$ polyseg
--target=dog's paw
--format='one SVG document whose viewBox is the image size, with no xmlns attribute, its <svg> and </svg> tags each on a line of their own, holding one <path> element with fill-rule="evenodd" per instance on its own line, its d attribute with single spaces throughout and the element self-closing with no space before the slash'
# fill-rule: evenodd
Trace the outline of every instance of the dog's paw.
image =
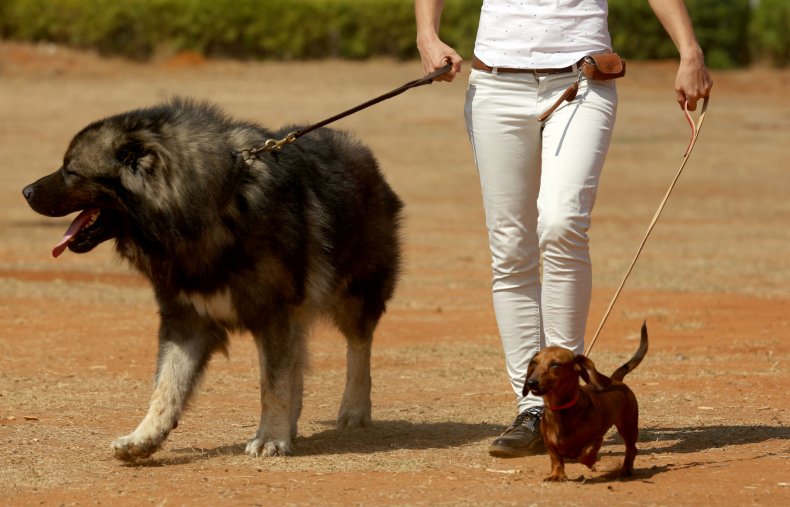
<svg viewBox="0 0 790 507">
<path fill-rule="evenodd" d="M 131 462 L 136 460 L 148 458 L 159 449 L 161 443 L 152 439 L 142 440 L 136 439 L 133 434 L 118 438 L 112 442 L 111 447 L 115 458 L 124 461 Z"/>
<path fill-rule="evenodd" d="M 342 406 L 337 419 L 337 426 L 340 428 L 357 428 L 370 426 L 372 422 L 371 413 L 369 408 L 354 409 L 343 407 Z"/>
<path fill-rule="evenodd" d="M 618 470 L 614 471 L 615 475 L 615 477 L 621 479 L 625 479 L 629 478 L 633 476 L 633 468 L 627 467 L 623 467 Z"/>
<path fill-rule="evenodd" d="M 254 457 L 293 456 L 293 450 L 291 442 L 283 440 L 267 440 L 256 437 L 248 441 L 245 451 L 247 455 Z"/>
<path fill-rule="evenodd" d="M 552 474 L 545 476 L 543 479 L 544 482 L 564 482 L 568 480 L 566 475 L 563 472 L 562 474 L 556 473 L 552 473 Z"/>
</svg>

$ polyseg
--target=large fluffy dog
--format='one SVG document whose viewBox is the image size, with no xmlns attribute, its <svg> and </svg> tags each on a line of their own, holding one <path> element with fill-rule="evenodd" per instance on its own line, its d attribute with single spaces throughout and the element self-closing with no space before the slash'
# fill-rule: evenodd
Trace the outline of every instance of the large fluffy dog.
<svg viewBox="0 0 790 507">
<path fill-rule="evenodd" d="M 33 210 L 54 218 L 81 211 L 52 253 L 55 257 L 67 249 L 81 254 L 112 238 L 118 253 L 151 280 L 160 310 L 159 353 L 154 389 L 147 415 L 133 432 L 111 443 L 115 457 L 126 461 L 147 457 L 156 451 L 176 425 L 188 399 L 212 353 L 226 348 L 229 330 L 250 330 L 259 351 L 262 411 L 258 430 L 245 449 L 252 456 L 290 455 L 302 406 L 306 332 L 312 320 L 320 314 L 328 316 L 347 338 L 347 379 L 338 417 L 339 426 L 363 426 L 371 422 L 370 361 L 372 334 L 395 287 L 399 266 L 398 224 L 402 203 L 386 183 L 371 152 L 342 132 L 322 128 L 277 152 L 260 154 L 247 160 L 240 153 L 287 132 L 270 132 L 254 124 L 230 120 L 215 107 L 177 98 L 162 105 L 113 116 L 91 124 L 76 135 L 67 150 L 61 168 L 26 187 L 22 192 Z"/>
</svg>

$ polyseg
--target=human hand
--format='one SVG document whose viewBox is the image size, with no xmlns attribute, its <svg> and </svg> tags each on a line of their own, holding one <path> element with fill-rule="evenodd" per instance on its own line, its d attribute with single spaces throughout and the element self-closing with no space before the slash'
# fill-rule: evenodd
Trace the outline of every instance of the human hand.
<svg viewBox="0 0 790 507">
<path fill-rule="evenodd" d="M 713 84 L 712 79 L 706 67 L 701 53 L 688 57 L 681 57 L 680 63 L 676 77 L 675 85 L 676 99 L 681 108 L 688 107 L 688 110 L 695 111 L 698 100 L 708 97 Z"/>
<path fill-rule="evenodd" d="M 437 38 L 427 43 L 418 43 L 418 47 L 421 57 L 423 72 L 427 75 L 443 67 L 449 63 L 452 67 L 449 71 L 435 78 L 434 81 L 442 81 L 451 82 L 459 74 L 463 60 L 454 49 L 447 45 Z"/>
</svg>

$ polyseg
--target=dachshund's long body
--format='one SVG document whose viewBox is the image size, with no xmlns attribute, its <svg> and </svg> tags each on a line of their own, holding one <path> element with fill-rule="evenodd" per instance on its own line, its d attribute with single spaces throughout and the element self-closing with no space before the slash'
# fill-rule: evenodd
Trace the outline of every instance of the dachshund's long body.
<svg viewBox="0 0 790 507">
<path fill-rule="evenodd" d="M 625 442 L 626 450 L 622 467 L 611 475 L 627 476 L 632 473 L 634 460 L 637 453 L 636 443 L 638 436 L 638 404 L 634 393 L 621 380 L 640 364 L 648 349 L 648 338 L 646 325 L 642 324 L 640 345 L 634 356 L 609 377 L 597 372 L 592 361 L 584 355 L 575 355 L 569 350 L 558 347 L 547 347 L 534 356 L 529 366 L 524 391 L 544 397 L 544 412 L 541 422 L 541 432 L 551 460 L 551 473 L 543 480 L 552 481 L 562 481 L 567 479 L 564 468 L 564 459 L 576 459 L 593 470 L 605 433 L 614 425 Z M 580 385 L 579 378 L 585 379 L 586 385 Z"/>
</svg>

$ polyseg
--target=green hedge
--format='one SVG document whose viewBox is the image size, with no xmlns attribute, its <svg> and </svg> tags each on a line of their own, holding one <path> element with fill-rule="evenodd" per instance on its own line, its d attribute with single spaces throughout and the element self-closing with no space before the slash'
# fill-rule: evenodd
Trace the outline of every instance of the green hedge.
<svg viewBox="0 0 790 507">
<path fill-rule="evenodd" d="M 158 50 L 195 50 L 207 55 L 239 58 L 292 59 L 334 57 L 363 58 L 380 55 L 410 58 L 416 55 L 413 5 L 411 0 L 0 0 L 0 35 L 6 38 L 27 41 L 49 41 L 75 47 L 94 48 L 105 54 L 115 54 L 142 59 L 148 58 Z M 445 24 L 460 36 L 451 40 L 464 50 L 471 50 L 479 0 L 451 0 L 445 10 Z"/>
<path fill-rule="evenodd" d="M 48 41 L 80 48 L 95 48 L 102 53 L 145 59 L 160 51 L 194 50 L 207 55 L 248 59 L 297 59 L 335 57 L 359 59 L 382 55 L 406 59 L 416 57 L 413 0 L 0 0 L 0 37 L 31 42 Z M 788 64 L 790 4 L 787 0 L 762 0 L 758 8 L 752 11 L 749 0 L 687 0 L 699 40 L 712 67 L 746 66 L 752 59 L 769 59 L 781 65 Z M 629 59 L 675 58 L 677 51 L 650 9 L 647 0 L 610 0 L 610 28 L 615 49 Z M 442 21 L 442 38 L 466 57 L 471 56 L 481 0 L 447 0 Z"/>
<path fill-rule="evenodd" d="M 685 0 L 700 44 L 705 52 L 707 65 L 716 68 L 725 68 L 749 64 L 748 28 L 751 11 L 748 0 Z M 678 53 L 673 43 L 653 13 L 646 0 L 610 0 L 609 26 L 613 45 L 617 51 L 632 59 L 651 59 L 676 57 Z"/>
<path fill-rule="evenodd" d="M 750 25 L 750 34 L 752 57 L 757 60 L 767 60 L 778 66 L 790 66 L 790 0 L 761 0 L 759 5 L 754 12 L 752 21 Z"/>
</svg>

